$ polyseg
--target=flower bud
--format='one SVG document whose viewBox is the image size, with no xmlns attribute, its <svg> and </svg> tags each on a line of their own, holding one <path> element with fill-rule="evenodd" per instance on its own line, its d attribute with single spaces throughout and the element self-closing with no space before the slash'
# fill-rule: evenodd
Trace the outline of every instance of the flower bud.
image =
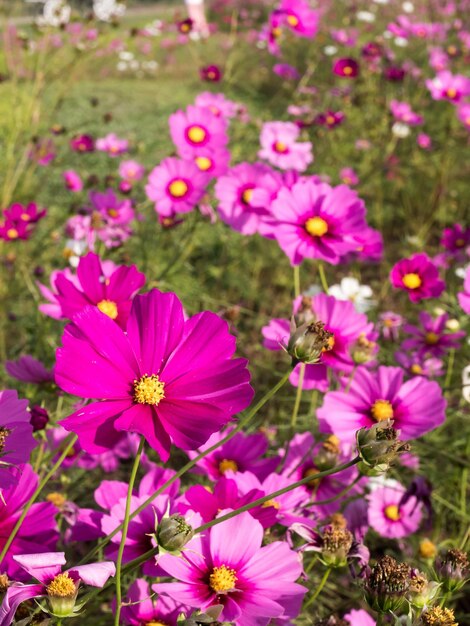
<svg viewBox="0 0 470 626">
<path fill-rule="evenodd" d="M 332 523 L 324 529 L 321 537 L 322 543 L 321 557 L 323 562 L 330 567 L 342 567 L 347 565 L 349 553 L 351 549 L 354 539 L 352 533 L 345 527 L 341 525 Z"/>
<path fill-rule="evenodd" d="M 399 432 L 392 427 L 393 421 L 388 419 L 378 422 L 369 428 L 362 428 L 356 432 L 356 437 L 357 451 L 361 459 L 359 469 L 365 474 L 371 476 L 376 476 L 385 473 L 400 453 L 411 450 L 409 444 L 403 443 L 399 440 Z"/>
<path fill-rule="evenodd" d="M 336 466 L 338 462 L 338 457 L 340 453 L 340 440 L 334 435 L 329 435 L 321 445 L 314 459 L 315 467 L 320 471 L 328 470 Z"/>
<path fill-rule="evenodd" d="M 415 569 L 411 570 L 410 586 L 409 599 L 412 605 L 417 608 L 422 609 L 425 607 L 430 605 L 438 593 L 440 587 L 439 583 L 432 581 L 428 581 L 427 577 L 421 572 Z"/>
<path fill-rule="evenodd" d="M 52 614 L 57 617 L 62 618 L 72 616 L 74 612 L 78 590 L 78 585 L 70 576 L 68 572 L 64 572 L 54 577 L 51 582 L 47 585 L 47 595 Z"/>
<path fill-rule="evenodd" d="M 410 588 L 410 570 L 409 566 L 403 563 L 399 563 L 392 557 L 388 556 L 384 556 L 377 561 L 367 578 L 365 586 L 365 597 L 367 602 L 372 609 L 380 613 L 394 612 L 398 610 L 405 600 L 405 596 Z"/>
<path fill-rule="evenodd" d="M 470 573 L 470 565 L 468 557 L 466 553 L 458 549 L 449 549 L 445 554 L 437 558 L 435 564 L 435 568 L 438 579 L 442 582 L 443 588 L 446 592 L 453 592 L 461 588 L 465 583 L 467 578 Z"/>
<path fill-rule="evenodd" d="M 368 340 L 364 334 L 361 334 L 357 340 L 353 345 L 350 352 L 353 360 L 356 365 L 360 365 L 365 364 L 369 362 L 373 359 L 375 354 L 377 350 L 377 343 L 373 341 Z"/>
<path fill-rule="evenodd" d="M 47 424 L 49 420 L 49 416 L 47 410 L 35 404 L 30 411 L 30 422 L 33 428 L 33 433 L 44 429 Z"/>
<path fill-rule="evenodd" d="M 324 329 L 324 323 L 319 321 L 315 322 L 306 322 L 297 328 L 293 318 L 291 321 L 291 332 L 288 344 L 286 350 L 291 357 L 294 365 L 300 362 L 308 364 L 314 364 L 320 361 L 322 353 L 331 349 L 331 341 L 333 334 Z"/>
<path fill-rule="evenodd" d="M 183 617 L 178 619 L 178 626 L 206 626 L 204 625 L 218 626 L 219 622 L 217 621 L 219 617 L 223 610 L 223 605 L 217 604 L 219 605 L 214 605 L 206 609 L 205 613 L 201 613 L 195 612 L 188 618 Z"/>
<path fill-rule="evenodd" d="M 435 606 L 422 613 L 420 623 L 423 626 L 459 626 L 455 620 L 454 614 L 453 610 L 439 607 L 440 606 Z"/>
<path fill-rule="evenodd" d="M 188 524 L 183 516 L 178 514 L 175 514 L 168 517 L 164 517 L 158 525 L 156 533 L 156 537 L 160 552 L 166 552 L 179 554 L 180 550 L 194 537 L 194 529 Z"/>
<path fill-rule="evenodd" d="M 419 544 L 419 556 L 424 559 L 432 559 L 436 557 L 437 551 L 436 545 L 430 540 L 425 538 L 426 539 L 421 540 Z"/>
</svg>

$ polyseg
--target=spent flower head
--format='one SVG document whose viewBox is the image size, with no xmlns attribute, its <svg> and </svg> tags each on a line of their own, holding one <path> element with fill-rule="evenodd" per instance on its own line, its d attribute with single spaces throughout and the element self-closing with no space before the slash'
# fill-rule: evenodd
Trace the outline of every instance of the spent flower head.
<svg viewBox="0 0 470 626">
<path fill-rule="evenodd" d="M 410 589 L 411 580 L 410 576 L 411 570 L 407 564 L 398 562 L 392 557 L 387 555 L 379 559 L 370 572 L 365 583 L 365 597 L 367 602 L 372 609 L 380 613 L 394 612 L 398 610 L 405 600 L 406 595 Z"/>
<path fill-rule="evenodd" d="M 356 432 L 356 439 L 357 451 L 361 459 L 359 467 L 364 474 L 369 475 L 376 476 L 387 472 L 391 465 L 401 453 L 410 450 L 409 444 L 401 442 L 399 438 L 400 431 L 393 428 L 393 420 L 387 419 L 374 424 L 371 428 L 362 428 Z"/>
<path fill-rule="evenodd" d="M 300 362 L 308 364 L 315 364 L 320 362 L 322 353 L 331 349 L 331 343 L 332 333 L 326 330 L 323 322 L 319 321 L 306 322 L 297 327 L 293 317 L 291 321 L 290 336 L 286 350 L 291 357 L 294 365 Z"/>
</svg>

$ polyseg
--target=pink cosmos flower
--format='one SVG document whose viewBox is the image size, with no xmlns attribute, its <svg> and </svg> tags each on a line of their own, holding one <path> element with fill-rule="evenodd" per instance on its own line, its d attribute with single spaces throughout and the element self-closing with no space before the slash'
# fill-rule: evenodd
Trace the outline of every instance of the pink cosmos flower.
<svg viewBox="0 0 470 626">
<path fill-rule="evenodd" d="M 304 258 L 321 259 L 335 265 L 339 264 L 342 256 L 355 250 L 358 246 L 355 235 L 366 226 L 365 217 L 366 210 L 363 202 L 353 190 L 343 185 L 334 188 L 326 183 L 318 184 L 310 181 L 296 183 L 291 189 L 281 189 L 276 199 L 271 205 L 271 211 L 277 222 L 274 234 L 281 248 L 289 258 L 292 265 L 299 265 Z"/>
<path fill-rule="evenodd" d="M 444 363 L 442 360 L 433 357 L 427 358 L 416 353 L 408 354 L 404 352 L 397 351 L 394 354 L 395 361 L 404 369 L 409 376 L 423 376 L 427 378 L 436 378 L 444 374 Z"/>
<path fill-rule="evenodd" d="M 155 203 L 155 209 L 158 214 L 165 217 L 171 217 L 178 213 L 184 213 L 192 211 L 202 198 L 205 192 L 205 187 L 209 178 L 192 162 L 170 157 L 165 159 L 151 171 L 145 188 L 147 197 Z"/>
<path fill-rule="evenodd" d="M 44 314 L 55 319 L 62 319 L 62 310 L 57 298 L 58 293 L 55 284 L 56 279 L 61 274 L 74 284 L 77 289 L 80 289 L 80 283 L 78 278 L 69 268 L 65 268 L 63 271 L 55 270 L 51 272 L 50 281 L 51 289 L 38 282 L 36 284 L 43 298 L 47 300 L 49 304 L 39 304 L 38 309 Z M 113 271 L 115 267 L 113 263 L 112 265 Z"/>
<path fill-rule="evenodd" d="M 348 613 L 344 615 L 344 619 L 348 622 L 350 626 L 376 626 L 376 620 L 369 614 L 365 610 L 361 609 L 353 609 Z"/>
<path fill-rule="evenodd" d="M 411 337 L 404 340 L 401 347 L 405 350 L 417 351 L 418 355 L 423 356 L 427 354 L 436 357 L 442 357 L 450 350 L 459 348 L 462 340 L 466 333 L 464 331 L 452 332 L 448 332 L 446 326 L 449 316 L 447 313 L 434 317 L 425 311 L 419 312 L 419 326 L 409 324 L 405 324 L 402 330 Z"/>
<path fill-rule="evenodd" d="M 339 76 L 349 78 L 356 78 L 359 74 L 359 66 L 358 62 L 354 59 L 350 58 L 341 58 L 336 60 L 333 67 L 333 73 Z"/>
<path fill-rule="evenodd" d="M 55 145 L 52 139 L 48 138 L 40 138 L 33 141 L 33 146 L 31 150 L 28 155 L 31 160 L 35 162 L 40 166 L 44 167 L 49 165 L 56 157 L 56 150 Z"/>
<path fill-rule="evenodd" d="M 132 626 L 142 626 L 142 624 L 148 624 L 172 626 L 177 626 L 178 616 L 183 612 L 185 607 L 179 601 L 175 601 L 168 597 L 160 596 L 156 600 L 154 597 L 148 582 L 143 579 L 137 579 L 130 586 L 121 612 L 121 616 L 125 624 Z"/>
<path fill-rule="evenodd" d="M 457 117 L 467 130 L 470 130 L 470 103 L 462 103 L 457 107 L 456 111 Z"/>
<path fill-rule="evenodd" d="M 21 466 L 28 462 L 32 451 L 38 444 L 32 434 L 33 428 L 30 422 L 30 415 L 27 410 L 28 400 L 20 400 L 16 391 L 12 390 L 0 391 L 0 490 L 7 488 L 18 483 L 21 472 Z"/>
<path fill-rule="evenodd" d="M 0 219 L 0 238 L 5 241 L 10 242 L 21 240 L 27 240 L 31 235 L 33 231 L 28 223 L 24 222 L 16 222 L 10 219 L 4 220 Z"/>
<path fill-rule="evenodd" d="M 325 126 L 329 129 L 332 129 L 342 124 L 345 119 L 345 114 L 339 111 L 334 111 L 328 110 L 323 113 L 319 114 L 315 119 L 315 123 L 319 125 Z"/>
<path fill-rule="evenodd" d="M 375 488 L 368 497 L 368 518 L 370 526 L 383 537 L 388 538 L 400 538 L 408 536 L 416 532 L 420 525 L 422 517 L 422 505 L 418 502 L 414 496 L 408 499 L 405 504 L 399 504 L 406 490 L 402 485 L 394 481 L 394 484 Z"/>
<path fill-rule="evenodd" d="M 227 472 L 245 472 L 250 471 L 262 481 L 270 472 L 274 471 L 279 461 L 279 457 L 263 458 L 268 449 L 268 441 L 265 435 L 261 433 L 247 434 L 241 432 L 234 435 L 230 440 L 202 459 L 195 465 L 199 472 L 215 480 L 223 476 Z M 188 453 L 191 459 L 195 458 L 199 453 L 208 449 L 226 436 L 228 432 L 219 432 L 212 435 L 205 444 L 195 452 Z"/>
<path fill-rule="evenodd" d="M 461 307 L 465 313 L 470 314 L 470 267 L 468 267 L 466 271 L 464 284 L 463 291 L 457 294 L 458 300 Z"/>
<path fill-rule="evenodd" d="M 413 111 L 409 103 L 396 100 L 393 99 L 390 103 L 390 109 L 396 121 L 402 122 L 410 126 L 422 125 L 424 118 Z"/>
<path fill-rule="evenodd" d="M 350 30 L 342 29 L 331 29 L 330 34 L 333 40 L 338 43 L 345 46 L 352 47 L 356 45 L 359 34 L 359 31 L 356 29 L 348 29 Z"/>
<path fill-rule="evenodd" d="M 243 513 L 212 528 L 209 532 L 197 536 L 186 545 L 185 559 L 166 554 L 160 558 L 159 565 L 179 582 L 161 583 L 151 586 L 154 590 L 192 607 L 204 610 L 216 604 L 223 604 L 223 610 L 219 620 L 232 622 L 237 626 L 266 626 L 272 618 L 297 617 L 306 588 L 295 582 L 301 573 L 299 556 L 289 548 L 285 542 L 275 541 L 262 548 L 263 530 L 261 524 L 247 513 Z"/>
<path fill-rule="evenodd" d="M 285 79 L 290 80 L 296 80 L 300 78 L 300 74 L 298 70 L 293 66 L 289 64 L 285 63 L 278 63 L 273 66 L 273 72 L 277 75 Z"/>
<path fill-rule="evenodd" d="M 21 355 L 16 361 L 8 360 L 5 363 L 5 369 L 10 376 L 22 382 L 37 384 L 54 382 L 54 368 L 48 370 L 41 362 L 30 355 Z"/>
<path fill-rule="evenodd" d="M 84 398 L 107 399 L 84 406 L 61 423 L 67 430 L 76 432 L 84 449 L 93 454 L 111 448 L 121 431 L 141 433 L 164 461 L 169 459 L 171 442 L 184 450 L 192 450 L 201 446 L 235 414 L 247 407 L 253 396 L 246 359 L 232 358 L 235 350 L 235 338 L 229 334 L 226 323 L 213 313 L 206 311 L 185 320 L 181 303 L 174 293 L 164 294 L 155 289 L 134 299 L 125 332 L 97 307 L 88 307 L 74 317 L 74 324 L 67 326 L 63 336 L 63 347 L 57 351 L 56 382 L 67 392 Z"/>
<path fill-rule="evenodd" d="M 87 152 L 93 152 L 95 149 L 95 145 L 93 137 L 85 134 L 81 134 L 74 137 L 70 140 L 70 146 L 73 151 L 84 153 Z"/>
<path fill-rule="evenodd" d="M 209 109 L 212 114 L 218 117 L 220 116 L 227 119 L 235 117 L 239 109 L 239 104 L 229 99 L 222 93 L 203 92 L 197 95 L 195 101 L 196 107 Z"/>
<path fill-rule="evenodd" d="M 360 181 L 358 176 L 354 169 L 349 167 L 341 169 L 339 174 L 342 183 L 351 187 L 358 185 Z"/>
<path fill-rule="evenodd" d="M 384 339 L 393 341 L 397 341 L 399 333 L 399 329 L 403 326 L 404 319 L 402 316 L 392 311 L 387 311 L 380 314 L 379 317 L 379 321 Z"/>
<path fill-rule="evenodd" d="M 95 253 L 91 252 L 81 257 L 77 269 L 77 280 L 70 280 L 67 272 L 60 272 L 55 275 L 54 285 L 56 292 L 53 296 L 61 310 L 60 314 L 62 318 L 72 319 L 76 313 L 81 312 L 87 305 L 92 305 L 122 327 L 125 327 L 131 306 L 132 299 L 145 283 L 145 275 L 139 272 L 135 266 L 120 266 L 114 267 L 112 272 L 107 272 L 100 259 Z"/>
<path fill-rule="evenodd" d="M 66 188 L 70 191 L 75 193 L 83 191 L 83 183 L 81 178 L 78 173 L 73 170 L 67 170 L 63 172 L 63 176 Z"/>
<path fill-rule="evenodd" d="M 432 140 L 430 136 L 425 133 L 419 133 L 417 136 L 417 145 L 421 148 L 426 150 L 430 150 L 432 146 Z"/>
<path fill-rule="evenodd" d="M 15 203 L 3 210 L 2 219 L 0 219 L 0 237 L 6 241 L 13 241 L 20 239 L 27 240 L 33 232 L 36 223 L 45 217 L 47 212 L 46 209 L 39 209 L 37 203 L 30 203 L 26 205 Z"/>
<path fill-rule="evenodd" d="M 444 50 L 440 47 L 431 47 L 429 51 L 429 66 L 437 72 L 447 70 L 449 66 L 450 60 L 448 56 Z"/>
<path fill-rule="evenodd" d="M 118 171 L 119 175 L 123 180 L 131 182 L 136 182 L 142 179 L 145 172 L 145 168 L 141 164 L 134 160 L 125 160 L 120 163 Z"/>
<path fill-rule="evenodd" d="M 112 189 L 108 189 L 104 192 L 91 191 L 89 195 L 90 201 L 92 205 L 92 219 L 99 223 L 98 214 L 105 225 L 111 225 L 126 226 L 134 219 L 135 215 L 131 200 L 118 198 Z"/>
<path fill-rule="evenodd" d="M 226 148 L 222 148 L 212 149 L 207 147 L 195 150 L 190 160 L 196 165 L 200 172 L 206 175 L 207 179 L 216 178 L 226 174 L 229 166 L 231 154 Z"/>
<path fill-rule="evenodd" d="M 195 149 L 207 147 L 214 148 L 225 147 L 228 142 L 227 129 L 227 123 L 225 118 L 219 115 L 212 113 L 210 109 L 189 105 L 185 111 L 180 110 L 170 116 L 169 121 L 171 138 L 177 149 L 179 155 L 184 158 L 191 157 Z"/>
<path fill-rule="evenodd" d="M 426 85 L 430 92 L 433 99 L 436 100 L 447 100 L 455 103 L 460 102 L 463 97 L 470 95 L 470 79 L 462 75 L 458 74 L 454 75 L 449 70 L 443 70 L 445 71 L 438 72 L 435 78 L 426 80 Z"/>
<path fill-rule="evenodd" d="M 66 564 L 65 553 L 61 552 L 45 552 L 47 553 L 18 555 L 13 557 L 20 567 L 32 577 L 39 581 L 39 584 L 31 584 L 13 583 L 7 590 L 0 609 L 0 626 L 9 626 L 13 621 L 16 610 L 22 602 L 34 598 L 48 597 L 52 612 L 57 612 L 64 609 L 63 605 L 69 600 L 69 613 L 72 614 L 80 583 L 96 587 L 103 587 L 109 578 L 115 574 L 115 567 L 113 563 L 104 562 L 78 566 L 62 571 L 62 566 Z"/>
<path fill-rule="evenodd" d="M 202 80 L 209 82 L 221 82 L 223 74 L 221 68 L 217 65 L 209 65 L 201 68 L 199 72 Z"/>
<path fill-rule="evenodd" d="M 425 253 L 418 253 L 409 258 L 402 259 L 394 265 L 390 273 L 390 279 L 393 286 L 398 289 L 402 289 L 408 292 L 409 297 L 412 302 L 418 302 L 424 299 L 428 299 L 440 296 L 446 287 L 444 281 L 439 278 L 439 273 L 437 267 Z"/>
<path fill-rule="evenodd" d="M 312 146 L 310 142 L 297 142 L 300 132 L 300 130 L 296 124 L 289 122 L 276 122 L 268 122 L 263 125 L 260 137 L 261 149 L 258 153 L 259 157 L 266 160 L 276 167 L 285 170 L 293 169 L 302 173 L 313 160 L 312 150 Z"/>
<path fill-rule="evenodd" d="M 245 235 L 251 235 L 258 231 L 264 219 L 270 215 L 266 202 L 269 202 L 268 197 L 263 196 L 259 198 L 255 197 L 255 191 L 261 184 L 261 177 L 271 171 L 269 167 L 259 163 L 241 163 L 228 170 L 227 174 L 218 179 L 215 186 L 215 194 L 219 203 L 217 208 L 222 220 L 236 230 Z"/>
<path fill-rule="evenodd" d="M 0 571 L 7 574 L 12 579 L 22 580 L 26 577 L 13 557 L 17 555 L 44 552 L 55 548 L 58 539 L 57 524 L 55 518 L 57 510 L 51 502 L 40 502 L 32 505 L 21 527 L 0 566 Z M 28 501 L 38 486 L 39 478 L 34 472 L 30 465 L 25 465 L 20 468 L 18 484 L 12 486 L 2 491 L 2 496 L 0 500 L 0 550 L 3 548 L 22 512 L 24 506 Z"/>
<path fill-rule="evenodd" d="M 317 33 L 319 26 L 319 12 L 311 9 L 307 0 L 281 0 L 278 11 L 284 23 L 292 32 L 298 36 L 308 38 L 313 38 Z"/>
<path fill-rule="evenodd" d="M 394 419 L 394 428 L 400 430 L 402 439 L 407 440 L 417 438 L 439 426 L 445 421 L 445 411 L 446 403 L 438 384 L 419 377 L 403 382 L 404 371 L 400 368 L 381 366 L 375 374 L 362 367 L 358 368 L 348 391 L 335 391 L 326 393 L 322 407 L 318 409 L 317 414 L 322 432 L 332 432 L 340 438 L 342 442 L 354 442 L 356 431 L 363 427 L 369 427 L 378 422 L 389 419 Z"/>
<path fill-rule="evenodd" d="M 98 138 L 96 141 L 96 150 L 108 153 L 109 156 L 114 157 L 120 156 L 128 151 L 129 145 L 128 140 L 119 137 L 114 133 L 110 133 L 102 138 Z"/>
<path fill-rule="evenodd" d="M 452 226 L 443 230 L 442 236 L 439 244 L 445 248 L 445 254 L 451 256 L 459 261 L 464 262 L 467 256 L 467 248 L 469 248 L 469 254 L 470 252 L 470 227 L 464 227 L 460 224 L 457 223 Z"/>
</svg>

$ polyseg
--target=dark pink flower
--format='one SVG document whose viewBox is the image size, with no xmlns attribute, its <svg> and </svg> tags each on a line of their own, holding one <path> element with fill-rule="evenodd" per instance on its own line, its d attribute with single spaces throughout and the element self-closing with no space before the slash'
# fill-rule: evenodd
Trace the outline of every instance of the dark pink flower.
<svg viewBox="0 0 470 626">
<path fill-rule="evenodd" d="M 355 59 L 349 58 L 341 58 L 334 62 L 333 73 L 339 76 L 349 78 L 356 78 L 359 73 L 359 65 Z"/>
<path fill-rule="evenodd" d="M 424 299 L 439 297 L 445 289 L 445 282 L 439 278 L 439 273 L 437 267 L 425 253 L 420 253 L 412 256 L 413 257 L 403 259 L 394 265 L 390 273 L 390 279 L 393 286 L 398 289 L 402 289 L 408 292 L 409 297 L 412 302 L 418 302 Z"/>
<path fill-rule="evenodd" d="M 84 153 L 87 152 L 93 152 L 95 149 L 95 145 L 93 137 L 89 135 L 85 134 L 81 134 L 74 137 L 70 140 L 70 146 L 73 151 Z"/>
<path fill-rule="evenodd" d="M 38 444 L 32 434 L 33 430 L 30 420 L 30 415 L 27 410 L 28 400 L 20 400 L 16 391 L 12 390 L 0 391 L 0 490 L 7 488 L 18 483 L 21 473 L 21 466 L 28 462 L 32 451 Z"/>
<path fill-rule="evenodd" d="M 66 187 L 69 191 L 75 192 L 79 192 L 83 190 L 83 183 L 81 178 L 78 173 L 73 170 L 67 170 L 63 172 L 63 176 Z"/>
<path fill-rule="evenodd" d="M 10 376 L 20 381 L 35 384 L 54 382 L 54 376 L 53 369 L 49 370 L 39 361 L 30 355 L 23 355 L 15 361 L 7 360 L 5 363 L 5 369 Z"/>
<path fill-rule="evenodd" d="M 183 612 L 185 608 L 179 601 L 175 601 L 166 596 L 160 596 L 156 599 L 147 581 L 143 579 L 136 579 L 129 588 L 121 614 L 124 623 L 130 626 L 141 626 L 144 624 L 158 626 L 156 625 L 177 626 L 178 616 Z"/>
<path fill-rule="evenodd" d="M 319 12 L 310 8 L 308 0 L 281 0 L 278 11 L 284 24 L 295 34 L 300 37 L 313 38 L 317 33 L 319 26 Z"/>
<path fill-rule="evenodd" d="M 404 340 L 401 347 L 405 350 L 416 351 L 420 356 L 429 355 L 436 357 L 443 357 L 450 349 L 457 349 L 461 346 L 461 342 L 466 334 L 464 331 L 452 332 L 448 331 L 446 324 L 450 316 L 446 313 L 433 317 L 428 312 L 423 311 L 419 313 L 419 326 L 409 324 L 405 324 L 402 330 L 411 337 Z"/>
<path fill-rule="evenodd" d="M 200 75 L 201 79 L 207 82 L 220 82 L 222 79 L 222 72 L 221 68 L 217 65 L 210 65 L 200 68 Z"/>
<path fill-rule="evenodd" d="M 466 271 L 464 284 L 463 287 L 463 291 L 458 293 L 458 300 L 461 307 L 465 313 L 470 314 L 470 266 Z"/>
<path fill-rule="evenodd" d="M 206 311 L 185 321 L 182 305 L 174 293 L 164 294 L 155 289 L 134 299 L 125 333 L 119 326 L 95 307 L 88 307 L 74 317 L 74 323 L 65 328 L 62 347 L 57 352 L 56 382 L 67 392 L 81 397 L 102 400 L 85 406 L 61 423 L 66 429 L 77 433 L 81 444 L 87 452 L 96 453 L 112 448 L 121 431 L 141 433 L 165 462 L 169 457 L 171 443 L 185 450 L 193 450 L 204 444 L 210 436 L 230 420 L 232 416 L 247 407 L 253 395 L 246 359 L 232 359 L 235 349 L 235 338 L 228 333 L 227 324 L 214 314 Z"/>
</svg>

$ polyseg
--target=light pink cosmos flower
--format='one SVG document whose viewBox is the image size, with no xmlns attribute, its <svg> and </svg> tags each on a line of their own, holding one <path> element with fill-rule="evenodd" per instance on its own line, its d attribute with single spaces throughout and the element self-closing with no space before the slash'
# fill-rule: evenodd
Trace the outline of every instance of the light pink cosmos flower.
<svg viewBox="0 0 470 626">
<path fill-rule="evenodd" d="M 135 215 L 131 200 L 119 198 L 112 189 L 107 189 L 105 192 L 91 191 L 89 195 L 90 201 L 92 205 L 92 219 L 98 222 L 98 214 L 101 218 L 106 226 L 126 226 L 134 219 Z"/>
<path fill-rule="evenodd" d="M 195 164 L 202 174 L 206 175 L 207 179 L 217 178 L 227 173 L 229 166 L 231 156 L 229 151 L 223 147 L 214 149 L 207 147 L 196 149 L 195 150 L 190 160 Z"/>
<path fill-rule="evenodd" d="M 394 484 L 376 488 L 371 492 L 367 498 L 368 502 L 368 518 L 371 529 L 372 528 L 383 537 L 388 538 L 400 538 L 408 536 L 417 531 L 420 525 L 422 517 L 422 506 L 413 495 L 403 504 L 399 504 L 406 490 L 402 485 L 395 481 Z"/>
<path fill-rule="evenodd" d="M 462 103 L 457 107 L 456 111 L 457 117 L 462 123 L 466 129 L 470 131 L 470 103 Z"/>
<path fill-rule="evenodd" d="M 470 314 L 470 265 L 466 271 L 464 283 L 463 287 L 463 291 L 457 294 L 458 300 L 461 307 L 465 313 Z"/>
<path fill-rule="evenodd" d="M 155 289 L 134 299 L 125 332 L 97 307 L 88 307 L 74 317 L 74 324 L 66 327 L 63 337 L 63 347 L 57 350 L 56 382 L 67 392 L 80 397 L 103 400 L 84 406 L 61 423 L 66 429 L 77 433 L 84 449 L 91 453 L 99 453 L 112 447 L 121 431 L 141 433 L 164 461 L 169 459 L 171 442 L 184 450 L 193 450 L 204 444 L 210 436 L 228 422 L 232 416 L 247 407 L 253 396 L 246 359 L 232 358 L 235 351 L 235 339 L 228 331 L 227 323 L 211 312 L 206 311 L 185 320 L 181 303 L 174 293 L 162 293 Z"/>
<path fill-rule="evenodd" d="M 390 419 L 394 420 L 394 427 L 401 432 L 401 439 L 406 440 L 417 438 L 439 426 L 445 421 L 445 409 L 447 404 L 443 397 L 441 387 L 436 383 L 419 376 L 405 382 L 403 380 L 404 372 L 401 368 L 381 366 L 376 373 L 370 372 L 364 367 L 358 368 L 348 391 L 337 391 L 329 392 L 325 395 L 323 404 L 317 412 L 321 432 L 332 432 L 339 437 L 342 442 L 354 442 L 356 430 L 365 427 L 370 427 L 378 422 Z"/>
<path fill-rule="evenodd" d="M 30 415 L 27 410 L 28 400 L 20 400 L 15 390 L 0 391 L 0 490 L 7 488 L 18 483 L 22 465 L 28 462 L 33 449 L 37 446 L 37 442 L 33 436 L 33 428 L 30 422 Z"/>
<path fill-rule="evenodd" d="M 301 172 L 305 171 L 309 164 L 313 162 L 312 145 L 310 142 L 297 142 L 300 132 L 299 128 L 295 123 L 275 121 L 276 122 L 268 122 L 263 125 L 260 137 L 261 149 L 258 153 L 259 158 L 267 160 L 271 164 L 284 170 L 288 170 L 292 169 Z"/>
<path fill-rule="evenodd" d="M 72 614 L 79 588 L 81 583 L 96 587 L 103 587 L 109 578 L 115 574 L 115 564 L 110 562 L 104 562 L 78 566 L 62 571 L 62 566 L 66 564 L 65 554 L 61 552 L 50 552 L 46 553 L 22 555 L 13 557 L 16 562 L 32 577 L 40 582 L 36 584 L 13 583 L 8 587 L 0 609 L 0 626 L 8 626 L 12 623 L 16 610 L 21 603 L 29 599 L 47 597 L 53 612 L 57 611 L 67 599 L 70 604 L 70 612 Z"/>
<path fill-rule="evenodd" d="M 344 615 L 344 619 L 348 622 L 350 626 L 376 626 L 376 620 L 368 613 L 362 609 L 353 609 L 348 613 Z"/>
<path fill-rule="evenodd" d="M 401 347 L 405 350 L 413 351 L 417 351 L 419 356 L 430 355 L 438 358 L 446 355 L 449 350 L 460 348 L 462 339 L 466 336 L 465 331 L 449 332 L 446 325 L 450 315 L 446 313 L 434 317 L 424 310 L 419 313 L 419 326 L 408 324 L 404 325 L 403 330 L 409 337 L 404 340 Z"/>
<path fill-rule="evenodd" d="M 365 219 L 366 210 L 364 204 L 355 191 L 344 185 L 332 187 L 326 183 L 316 183 L 310 180 L 296 183 L 291 189 L 281 189 L 277 197 L 271 205 L 271 211 L 277 223 L 274 229 L 274 234 L 281 248 L 289 258 L 292 265 L 299 265 L 305 258 L 320 259 L 335 265 L 339 264 L 343 256 L 358 249 L 358 242 L 355 237 L 367 226 Z"/>
<path fill-rule="evenodd" d="M 192 211 L 201 200 L 204 195 L 208 178 L 207 174 L 203 173 L 194 163 L 176 158 L 170 157 L 165 159 L 149 173 L 148 183 L 145 188 L 147 197 L 155 203 L 155 210 L 160 216 L 171 217 L 178 213 L 186 213 Z"/>
<path fill-rule="evenodd" d="M 319 19 L 320 15 L 318 11 L 311 9 L 307 0 L 281 0 L 279 7 L 279 13 L 282 17 L 284 23 L 293 33 L 300 37 L 313 38 L 317 33 L 319 26 Z"/>
<path fill-rule="evenodd" d="M 177 149 L 179 155 L 184 158 L 191 158 L 195 149 L 207 147 L 215 148 L 225 147 L 228 142 L 227 127 L 227 122 L 225 118 L 220 115 L 213 114 L 209 108 L 202 108 L 197 106 L 189 105 L 185 111 L 180 110 L 170 116 L 169 121 L 171 138 Z"/>
<path fill-rule="evenodd" d="M 63 176 L 66 188 L 70 191 L 75 193 L 79 192 L 83 190 L 83 182 L 79 174 L 73 170 L 67 170 L 63 172 Z"/>
<path fill-rule="evenodd" d="M 159 583 L 152 586 L 154 590 L 192 607 L 204 610 L 216 604 L 223 604 L 223 609 L 220 619 L 225 622 L 233 622 L 235 626 L 266 626 L 274 618 L 295 618 L 298 614 L 306 588 L 296 583 L 301 573 L 299 557 L 285 542 L 275 541 L 263 547 L 263 528 L 259 522 L 245 512 L 214 527 L 209 531 L 192 539 L 185 547 L 184 559 L 167 554 L 160 558 L 159 565 L 179 582 Z"/>
<path fill-rule="evenodd" d="M 145 168 L 138 162 L 134 160 L 125 160 L 120 163 L 118 171 L 120 177 L 124 180 L 130 182 L 137 182 L 143 178 L 145 172 Z"/>
<path fill-rule="evenodd" d="M 390 103 L 390 109 L 392 114 L 397 121 L 402 122 L 410 126 L 414 126 L 421 125 L 424 120 L 423 116 L 416 114 L 412 109 L 410 104 L 406 102 L 402 102 L 394 99 Z"/>
<path fill-rule="evenodd" d="M 197 95 L 195 101 L 196 107 L 209 109 L 213 115 L 229 119 L 236 116 L 240 107 L 238 103 L 229 99 L 222 93 L 203 92 Z"/>
<path fill-rule="evenodd" d="M 465 76 L 458 74 L 454 75 L 450 71 L 444 70 L 445 71 L 438 72 L 435 78 L 426 80 L 426 85 L 430 92 L 433 99 L 436 100 L 447 100 L 456 103 L 461 101 L 463 97 L 470 95 L 470 79 Z"/>
<path fill-rule="evenodd" d="M 137 579 L 130 586 L 121 612 L 121 616 L 125 624 L 132 626 L 141 626 L 144 624 L 158 626 L 177 626 L 177 621 L 180 614 L 184 612 L 188 614 L 181 602 L 175 601 L 168 597 L 160 596 L 156 600 L 147 581 L 143 579 Z"/>
<path fill-rule="evenodd" d="M 129 145 L 128 140 L 119 137 L 114 133 L 110 133 L 102 138 L 97 139 L 95 145 L 97 150 L 104 152 L 106 152 L 109 156 L 114 157 L 120 156 L 128 151 Z"/>
<path fill-rule="evenodd" d="M 355 170 L 351 167 L 341 168 L 339 175 L 342 183 L 351 187 L 353 187 L 359 184 L 359 178 Z"/>
<path fill-rule="evenodd" d="M 421 148 L 425 150 L 430 150 L 432 146 L 432 140 L 430 136 L 428 134 L 424 133 L 419 133 L 417 136 L 417 145 Z"/>
</svg>

